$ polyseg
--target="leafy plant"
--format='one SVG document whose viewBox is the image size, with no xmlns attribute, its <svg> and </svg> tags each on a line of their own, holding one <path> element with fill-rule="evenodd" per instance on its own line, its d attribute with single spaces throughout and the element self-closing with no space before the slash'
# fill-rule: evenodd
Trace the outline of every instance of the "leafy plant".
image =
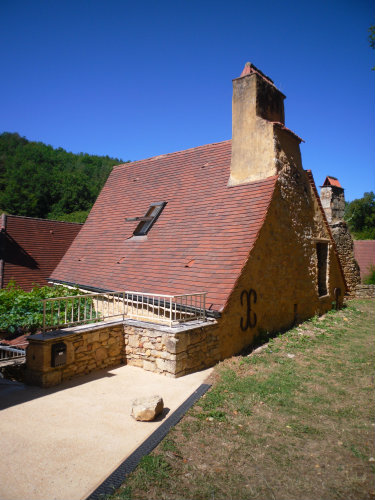
<svg viewBox="0 0 375 500">
<path fill-rule="evenodd" d="M 366 192 L 362 198 L 356 199 L 346 204 L 344 217 L 348 224 L 354 238 L 357 239 L 375 239 L 375 194 L 372 192 Z"/>
<path fill-rule="evenodd" d="M 375 266 L 371 266 L 370 268 L 370 272 L 363 280 L 364 284 L 375 284 Z"/>
<path fill-rule="evenodd" d="M 43 299 L 55 297 L 62 297 L 81 294 L 80 289 L 69 289 L 62 286 L 49 287 L 47 286 L 41 287 L 37 285 L 29 292 L 25 292 L 12 280 L 5 289 L 0 290 L 0 330 L 9 334 L 13 334 L 34 333 L 43 327 Z M 67 305 L 67 316 L 69 319 L 78 317 L 78 308 L 81 312 L 81 316 L 85 306 L 87 308 L 91 307 L 90 299 L 77 299 Z M 45 312 L 50 313 L 51 317 L 55 323 L 59 322 L 58 312 L 57 308 L 53 309 L 50 302 Z"/>
</svg>

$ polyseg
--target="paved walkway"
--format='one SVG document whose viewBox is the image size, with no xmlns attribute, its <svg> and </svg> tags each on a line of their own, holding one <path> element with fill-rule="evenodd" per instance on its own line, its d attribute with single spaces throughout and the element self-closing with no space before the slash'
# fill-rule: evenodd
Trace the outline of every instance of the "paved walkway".
<svg viewBox="0 0 375 500">
<path fill-rule="evenodd" d="M 75 500 L 84 499 L 131 453 L 162 423 L 168 411 L 172 412 L 204 382 L 212 370 L 207 370 L 176 379 L 155 374 L 130 366 L 122 366 L 115 369 L 99 372 L 67 382 L 53 389 L 41 389 L 0 379 L 0 500 Z M 131 402 L 135 398 L 159 393 L 163 398 L 165 409 L 164 416 L 156 422 L 137 422 L 130 416 Z"/>
</svg>

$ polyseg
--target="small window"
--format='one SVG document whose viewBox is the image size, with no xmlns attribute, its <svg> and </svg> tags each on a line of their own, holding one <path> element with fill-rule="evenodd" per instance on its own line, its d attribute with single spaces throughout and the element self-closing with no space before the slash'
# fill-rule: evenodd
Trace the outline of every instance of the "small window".
<svg viewBox="0 0 375 500">
<path fill-rule="evenodd" d="M 160 202 L 151 204 L 144 217 L 140 218 L 141 222 L 138 225 L 133 234 L 136 236 L 146 235 L 161 213 L 167 202 Z"/>
<path fill-rule="evenodd" d="M 320 242 L 316 244 L 318 267 L 317 271 L 318 275 L 318 290 L 319 296 L 327 295 L 327 282 L 328 260 L 328 243 Z"/>
</svg>

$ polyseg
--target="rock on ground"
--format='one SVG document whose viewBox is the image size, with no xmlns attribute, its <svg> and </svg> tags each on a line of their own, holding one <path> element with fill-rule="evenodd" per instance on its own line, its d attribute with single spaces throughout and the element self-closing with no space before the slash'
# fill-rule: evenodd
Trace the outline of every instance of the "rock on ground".
<svg viewBox="0 0 375 500">
<path fill-rule="evenodd" d="M 139 398 L 133 401 L 131 414 L 136 420 L 141 421 L 150 421 L 156 418 L 163 410 L 164 406 L 163 400 L 159 395 L 154 395 L 150 397 Z"/>
</svg>

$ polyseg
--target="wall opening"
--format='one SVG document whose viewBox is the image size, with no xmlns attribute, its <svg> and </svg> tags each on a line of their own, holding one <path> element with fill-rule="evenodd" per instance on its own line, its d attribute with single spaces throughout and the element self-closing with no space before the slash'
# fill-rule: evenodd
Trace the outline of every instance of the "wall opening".
<svg viewBox="0 0 375 500">
<path fill-rule="evenodd" d="M 318 267 L 318 292 L 319 296 L 327 295 L 327 281 L 328 261 L 327 263 L 328 257 L 328 243 L 320 242 L 316 244 Z"/>
</svg>

